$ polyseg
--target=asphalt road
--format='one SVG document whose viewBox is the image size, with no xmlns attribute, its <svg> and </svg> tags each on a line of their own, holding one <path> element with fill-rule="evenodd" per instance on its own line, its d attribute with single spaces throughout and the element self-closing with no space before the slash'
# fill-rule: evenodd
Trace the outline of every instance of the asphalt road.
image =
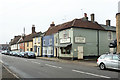
<svg viewBox="0 0 120 80">
<path fill-rule="evenodd" d="M 119 71 L 113 70 L 101 70 L 96 66 L 90 66 L 85 64 L 89 64 L 89 62 L 82 64 L 75 63 L 61 62 L 51 61 L 39 59 L 29 59 L 17 57 L 5 55 L 0 54 L 1 57 L 2 55 L 2 60 L 0 61 L 14 73 L 14 75 L 15 75 L 20 78 L 103 78 L 107 79 L 112 78 L 117 78 L 119 77 L 118 72 L 119 74 Z"/>
</svg>

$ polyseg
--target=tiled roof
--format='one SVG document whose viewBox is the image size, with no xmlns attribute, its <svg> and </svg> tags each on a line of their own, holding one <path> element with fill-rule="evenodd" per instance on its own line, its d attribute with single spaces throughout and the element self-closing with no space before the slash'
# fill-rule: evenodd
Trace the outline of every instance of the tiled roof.
<svg viewBox="0 0 120 80">
<path fill-rule="evenodd" d="M 110 31 L 115 31 L 116 33 L 116 27 L 114 26 L 109 26 L 101 24 L 100 24 L 105 30 Z"/>
<path fill-rule="evenodd" d="M 14 39 L 9 43 L 12 45 L 17 43 L 21 37 L 22 36 L 15 36 Z"/>
<path fill-rule="evenodd" d="M 25 36 L 23 41 L 18 42 L 20 43 L 25 42 L 33 41 L 33 38 L 41 35 L 42 33 L 43 32 L 38 32 L 36 33 L 32 33 L 28 35 Z"/>
<path fill-rule="evenodd" d="M 102 30 L 106 30 L 104 28 L 100 26 L 97 22 L 94 22 L 82 19 L 74 19 L 74 20 L 64 23 L 60 25 L 49 27 L 50 28 L 46 31 L 45 35 L 51 35 L 58 32 L 60 30 L 61 30 L 73 27 L 84 28 L 91 29 Z"/>
<path fill-rule="evenodd" d="M 33 37 L 33 38 L 35 37 L 39 37 L 44 33 L 41 32 L 37 32 Z"/>
</svg>

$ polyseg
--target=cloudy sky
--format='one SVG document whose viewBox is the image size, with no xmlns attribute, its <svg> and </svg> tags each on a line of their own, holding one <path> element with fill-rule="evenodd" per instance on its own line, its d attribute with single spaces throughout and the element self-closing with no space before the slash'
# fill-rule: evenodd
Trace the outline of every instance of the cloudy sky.
<svg viewBox="0 0 120 80">
<path fill-rule="evenodd" d="M 31 32 L 31 27 L 33 23 L 36 27 L 36 30 L 37 32 L 42 31 L 42 32 L 46 31 L 49 27 L 53 20 L 54 21 L 56 25 L 65 22 L 70 21 L 76 18 L 80 18 L 83 17 L 84 13 L 87 13 L 90 20 L 90 14 L 93 13 L 95 14 L 95 19 L 98 23 L 103 24 L 105 24 L 106 20 L 109 19 L 111 20 L 111 25 L 114 26 L 116 25 L 116 20 L 115 16 L 118 11 L 118 1 L 120 1 L 120 0 L 0 0 L 0 44 L 3 43 L 9 42 L 10 40 L 10 39 L 14 38 L 15 35 L 21 35 L 23 32 L 23 28 L 25 27 L 26 34 L 30 34 Z"/>
</svg>

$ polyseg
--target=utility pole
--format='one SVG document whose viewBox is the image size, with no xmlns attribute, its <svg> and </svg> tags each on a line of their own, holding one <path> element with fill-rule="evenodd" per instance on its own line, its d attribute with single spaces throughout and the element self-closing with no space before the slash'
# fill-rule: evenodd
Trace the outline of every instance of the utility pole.
<svg viewBox="0 0 120 80">
<path fill-rule="evenodd" d="M 118 3 L 118 13 L 116 15 L 116 31 L 117 43 L 117 53 L 120 53 L 120 0 Z"/>
</svg>

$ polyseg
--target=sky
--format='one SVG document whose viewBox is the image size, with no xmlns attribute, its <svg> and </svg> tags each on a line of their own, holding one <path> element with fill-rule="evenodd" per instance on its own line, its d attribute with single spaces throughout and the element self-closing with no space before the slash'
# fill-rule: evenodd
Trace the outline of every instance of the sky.
<svg viewBox="0 0 120 80">
<path fill-rule="evenodd" d="M 31 29 L 33 24 L 34 24 L 36 28 L 36 32 L 40 32 L 38 31 L 44 32 L 49 28 L 50 24 L 54 21 L 55 25 L 61 24 L 72 20 L 76 18 L 79 18 L 77 19 L 84 17 L 84 13 L 88 13 L 87 14 L 90 21 L 90 14 L 94 13 L 95 15 L 95 21 L 96 21 L 100 24 L 106 24 L 106 20 L 108 19 L 111 20 L 111 24 L 112 26 L 116 26 L 116 19 L 115 17 L 118 12 L 118 3 L 120 0 L 0 0 L 0 44 L 4 44 L 10 42 L 11 39 L 15 36 L 23 34 L 23 30 L 25 26 L 25 32 L 26 34 L 30 34 L 32 32 Z"/>
</svg>

